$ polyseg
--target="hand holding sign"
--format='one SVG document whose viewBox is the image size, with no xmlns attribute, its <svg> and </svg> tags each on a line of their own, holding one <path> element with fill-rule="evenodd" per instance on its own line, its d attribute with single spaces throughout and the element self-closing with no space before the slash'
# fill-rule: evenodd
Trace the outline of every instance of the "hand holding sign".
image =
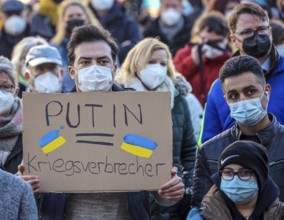
<svg viewBox="0 0 284 220">
<path fill-rule="evenodd" d="M 32 188 L 34 193 L 38 193 L 39 192 L 40 184 L 39 177 L 35 175 L 24 175 L 25 170 L 25 166 L 24 164 L 20 164 L 18 167 L 18 172 L 21 174 L 18 176 L 26 182 L 30 184 Z"/>
<path fill-rule="evenodd" d="M 177 176 L 177 168 L 175 167 L 174 166 L 171 170 L 172 179 L 160 187 L 158 191 L 159 195 L 163 198 L 169 200 L 178 201 L 182 199 L 184 195 L 185 190 L 184 189 L 184 185 L 182 181 L 181 177 Z"/>
</svg>

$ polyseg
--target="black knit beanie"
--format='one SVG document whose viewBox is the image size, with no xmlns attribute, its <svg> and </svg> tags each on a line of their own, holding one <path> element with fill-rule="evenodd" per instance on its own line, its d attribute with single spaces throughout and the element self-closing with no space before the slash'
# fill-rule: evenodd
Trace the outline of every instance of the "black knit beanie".
<svg viewBox="0 0 284 220">
<path fill-rule="evenodd" d="M 218 170 L 222 170 L 226 165 L 231 164 L 238 164 L 246 168 L 253 170 L 256 176 L 258 181 L 259 187 L 262 190 L 264 187 L 268 178 L 268 159 L 267 152 L 265 147 L 255 142 L 249 141 L 237 141 L 227 146 L 221 154 L 218 161 Z"/>
</svg>

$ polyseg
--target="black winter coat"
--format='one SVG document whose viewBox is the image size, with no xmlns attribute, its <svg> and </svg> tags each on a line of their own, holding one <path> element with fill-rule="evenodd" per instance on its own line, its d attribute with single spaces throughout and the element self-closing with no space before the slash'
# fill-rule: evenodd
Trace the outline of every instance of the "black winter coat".
<svg viewBox="0 0 284 220">
<path fill-rule="evenodd" d="M 225 131 L 204 143 L 198 151 L 194 174 L 194 180 L 192 200 L 192 205 L 199 206 L 202 200 L 202 199 L 209 190 L 213 184 L 212 180 L 210 178 L 213 174 L 217 172 L 218 159 L 222 151 L 230 144 L 238 140 L 241 140 L 241 132 L 236 125 L 231 128 Z M 280 125 L 276 120 L 275 116 L 269 113 L 269 118 L 271 122 L 267 127 L 257 133 L 256 137 L 262 145 L 266 147 L 267 149 L 269 160 L 269 175 L 280 189 L 280 201 L 284 201 L 284 144 L 284 126 Z"/>
<path fill-rule="evenodd" d="M 188 186 L 192 186 L 193 182 L 192 180 L 195 160 L 196 148 L 196 141 L 194 135 L 193 128 L 187 102 L 182 95 L 178 95 L 174 101 L 174 107 L 172 110 L 173 134 L 173 166 L 177 167 L 179 172 L 179 176 L 182 176 L 182 171 L 186 171 L 187 173 L 184 178 L 185 183 L 186 187 Z"/>
</svg>

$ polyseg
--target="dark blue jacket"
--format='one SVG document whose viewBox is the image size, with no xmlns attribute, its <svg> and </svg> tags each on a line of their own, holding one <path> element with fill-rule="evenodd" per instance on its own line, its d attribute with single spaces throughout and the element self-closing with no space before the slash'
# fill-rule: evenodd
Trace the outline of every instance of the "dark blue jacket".
<svg viewBox="0 0 284 220">
<path fill-rule="evenodd" d="M 138 23 L 129 16 L 121 5 L 115 2 L 112 8 L 105 17 L 101 18 L 100 18 L 90 3 L 89 6 L 93 12 L 105 29 L 107 29 L 111 34 L 113 38 L 117 40 L 119 47 L 119 53 L 118 55 L 120 64 L 122 64 L 129 50 L 142 38 L 142 34 L 140 32 L 139 28 Z M 126 46 L 125 46 L 121 43 L 128 41 L 130 43 Z"/>
<path fill-rule="evenodd" d="M 201 129 L 201 133 L 198 144 L 200 145 L 211 138 L 217 135 L 231 127 L 235 124 L 235 120 L 231 118 L 229 106 L 224 98 L 224 94 L 222 90 L 221 83 L 218 78 L 212 85 L 211 89 L 208 95 L 206 106 Z M 270 57 L 271 61 L 271 69 L 265 74 L 267 83 L 271 85 L 271 90 L 268 107 L 268 111 L 274 114 L 277 119 L 278 123 L 284 124 L 284 102 L 281 100 L 284 100 L 284 94 L 283 90 L 284 80 L 284 58 L 278 55 L 277 51 L 273 49 Z"/>
</svg>

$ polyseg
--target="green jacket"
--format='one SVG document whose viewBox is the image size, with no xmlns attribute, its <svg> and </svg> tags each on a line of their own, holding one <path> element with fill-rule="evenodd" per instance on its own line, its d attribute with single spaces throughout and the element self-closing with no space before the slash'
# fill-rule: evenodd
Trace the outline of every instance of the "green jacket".
<svg viewBox="0 0 284 220">
<path fill-rule="evenodd" d="M 187 102 L 182 95 L 175 96 L 174 105 L 172 111 L 173 133 L 173 166 L 177 167 L 179 172 L 179 176 L 182 176 L 182 173 L 184 173 L 184 179 L 186 187 L 192 186 L 192 179 L 195 161 L 196 147 L 196 141 L 194 136 L 192 123 L 188 106 Z"/>
</svg>

